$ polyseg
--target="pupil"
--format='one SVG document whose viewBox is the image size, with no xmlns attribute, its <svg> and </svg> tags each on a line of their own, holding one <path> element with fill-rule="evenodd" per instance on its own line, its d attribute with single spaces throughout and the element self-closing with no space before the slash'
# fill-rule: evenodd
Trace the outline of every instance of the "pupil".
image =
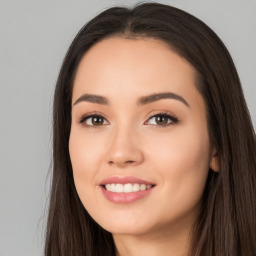
<svg viewBox="0 0 256 256">
<path fill-rule="evenodd" d="M 166 120 L 165 117 L 161 116 L 158 116 L 157 119 L 157 123 L 161 122 L 159 123 L 161 124 L 166 124 Z M 165 119 L 165 121 L 162 120 Z"/>
<path fill-rule="evenodd" d="M 97 125 L 102 124 L 102 119 L 103 118 L 98 117 L 94 117 L 92 121 L 93 124 Z M 101 121 L 99 121 L 100 119 Z"/>
</svg>

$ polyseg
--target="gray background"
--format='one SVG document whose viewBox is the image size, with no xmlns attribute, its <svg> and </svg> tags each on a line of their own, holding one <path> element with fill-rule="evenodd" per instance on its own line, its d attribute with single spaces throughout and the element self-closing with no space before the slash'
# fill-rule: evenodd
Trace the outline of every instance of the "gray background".
<svg viewBox="0 0 256 256">
<path fill-rule="evenodd" d="M 0 199 L 0 256 L 29 256 L 42 255 L 43 249 L 43 234 L 46 221 L 45 207 L 49 189 L 49 179 L 47 175 L 50 164 L 51 154 L 51 112 L 54 87 L 63 57 L 71 41 L 78 31 L 87 21 L 106 8 L 115 5 L 131 5 L 138 1 L 90 1 L 9 1 L 0 1 L 0 133 L 0 154 L 1 158 Z M 255 84 L 256 78 L 255 62 L 256 58 L 256 0 L 238 1 L 180 0 L 173 1 L 157 1 L 170 4 L 182 8 L 206 22 L 221 38 L 229 49 L 238 70 L 243 86 L 245 95 L 253 121 L 256 128 L 256 88 Z"/>
</svg>

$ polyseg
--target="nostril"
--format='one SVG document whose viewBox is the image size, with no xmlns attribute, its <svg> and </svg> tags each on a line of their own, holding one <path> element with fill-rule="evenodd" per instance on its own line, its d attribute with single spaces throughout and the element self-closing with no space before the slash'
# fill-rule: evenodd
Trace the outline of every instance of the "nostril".
<svg viewBox="0 0 256 256">
<path fill-rule="evenodd" d="M 136 161 L 129 160 L 125 162 L 125 164 L 128 163 L 134 163 Z"/>
</svg>

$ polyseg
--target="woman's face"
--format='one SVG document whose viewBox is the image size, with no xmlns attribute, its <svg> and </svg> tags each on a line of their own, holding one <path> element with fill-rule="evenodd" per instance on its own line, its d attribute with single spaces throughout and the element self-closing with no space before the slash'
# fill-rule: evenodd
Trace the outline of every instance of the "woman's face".
<svg viewBox="0 0 256 256">
<path fill-rule="evenodd" d="M 186 60 L 175 53 L 163 42 L 153 39 L 140 39 L 134 40 L 115 37 L 103 40 L 94 45 L 85 55 L 80 63 L 74 83 L 72 102 L 72 121 L 69 146 L 75 184 L 79 196 L 85 208 L 95 221 L 105 229 L 115 234 L 125 234 L 136 235 L 156 232 L 161 233 L 171 231 L 186 230 L 191 226 L 197 216 L 208 173 L 210 167 L 214 170 L 215 156 L 214 149 L 211 145 L 207 127 L 205 104 L 201 95 L 197 90 L 195 84 L 195 70 Z"/>
</svg>

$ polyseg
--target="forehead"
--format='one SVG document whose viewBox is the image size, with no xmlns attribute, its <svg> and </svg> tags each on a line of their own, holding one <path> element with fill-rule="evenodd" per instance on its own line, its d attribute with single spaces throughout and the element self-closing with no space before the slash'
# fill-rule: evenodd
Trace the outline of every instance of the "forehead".
<svg viewBox="0 0 256 256">
<path fill-rule="evenodd" d="M 167 64 L 172 64 L 179 63 L 183 62 L 183 68 L 193 72 L 195 72 L 193 66 L 188 63 L 184 58 L 175 53 L 171 46 L 164 42 L 163 41 L 151 38 L 146 38 L 130 39 L 118 37 L 110 37 L 102 40 L 93 45 L 84 55 L 79 65 L 77 75 L 78 76 L 81 71 L 84 72 L 86 71 L 82 69 L 88 64 L 91 64 L 85 68 L 99 68 L 107 62 L 108 65 L 121 64 L 126 68 L 129 61 L 133 61 L 133 67 L 135 68 L 144 66 L 147 67 L 151 66 L 155 67 L 160 64 L 163 64 L 161 68 L 167 67 Z M 139 58 L 143 56 L 143 59 Z M 122 63 L 119 61 L 122 60 Z"/>
<path fill-rule="evenodd" d="M 191 88 L 195 93 L 195 77 L 196 71 L 190 63 L 173 51 L 169 45 L 162 41 L 150 38 L 130 39 L 116 37 L 112 37 L 101 41 L 92 46 L 84 55 L 78 67 L 77 73 L 75 78 L 73 92 L 73 97 L 77 98 L 79 94 L 88 92 L 108 95 L 111 87 L 112 93 L 115 91 L 117 96 L 123 93 L 127 95 L 136 93 L 140 94 L 155 93 L 161 91 L 166 91 L 171 90 L 175 93 L 191 93 Z"/>
</svg>

